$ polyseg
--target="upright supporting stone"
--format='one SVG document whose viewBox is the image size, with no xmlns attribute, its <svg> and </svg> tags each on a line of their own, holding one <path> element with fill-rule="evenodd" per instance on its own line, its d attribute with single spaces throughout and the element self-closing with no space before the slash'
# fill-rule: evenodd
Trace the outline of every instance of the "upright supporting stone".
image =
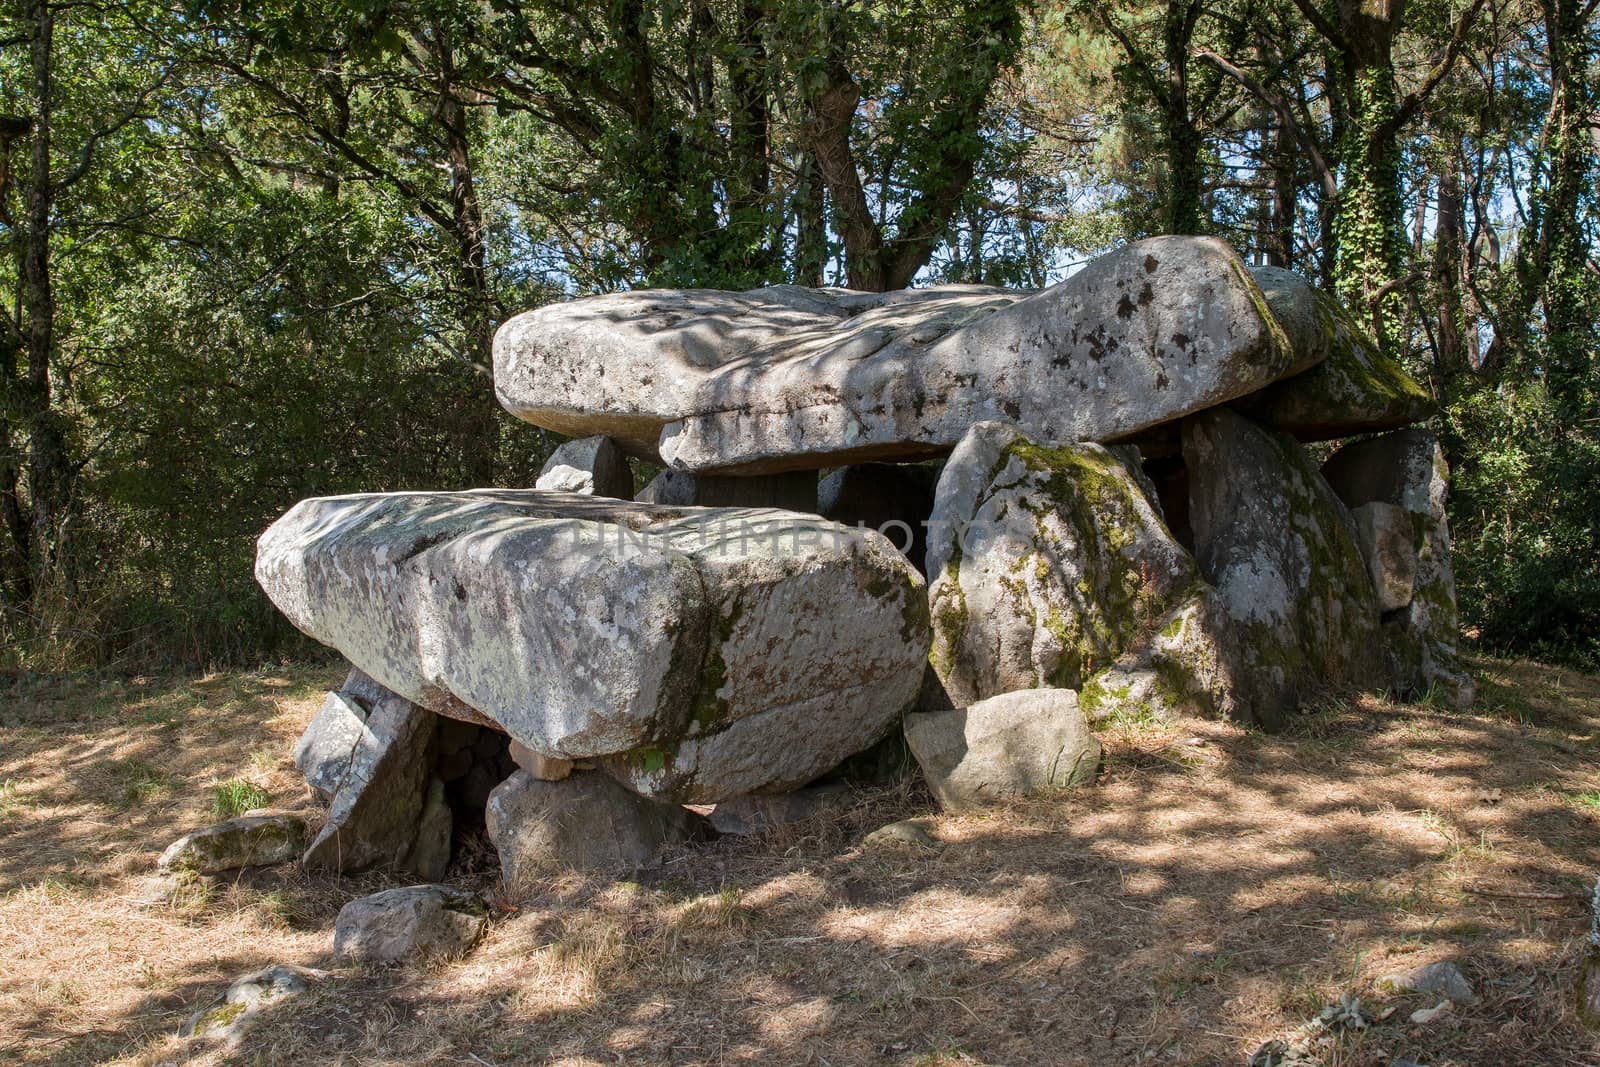
<svg viewBox="0 0 1600 1067">
<path fill-rule="evenodd" d="M 1334 454 L 1323 467 L 1324 477 L 1347 505 L 1358 510 L 1375 503 L 1396 507 L 1408 514 L 1416 559 L 1413 591 L 1408 602 L 1384 617 L 1384 630 L 1402 691 L 1416 696 L 1436 687 L 1451 705 L 1464 708 L 1471 704 L 1476 688 L 1461 663 L 1458 651 L 1458 621 L 1446 504 L 1448 471 L 1434 432 L 1418 426 L 1347 445 Z"/>
<path fill-rule="evenodd" d="M 616 442 L 606 436 L 593 436 L 564 443 L 555 450 L 545 464 L 535 485 L 539 490 L 568 492 L 626 500 L 633 499 L 634 489 L 633 475 L 626 456 Z"/>
<path fill-rule="evenodd" d="M 403 864 L 410 858 L 418 833 L 429 782 L 437 720 L 430 712 L 395 694 L 389 692 L 372 706 L 352 749 L 346 771 L 334 789 L 327 822 L 302 859 L 307 866 L 353 871 L 384 863 Z"/>
<path fill-rule="evenodd" d="M 1006 692 L 1045 687 L 1076 689 L 1161 627 L 1168 614 L 1193 597 L 1202 582 L 1193 557 L 1172 538 L 1148 498 L 1140 477 L 1112 449 L 1089 443 L 1052 448 L 1033 442 L 1013 426 L 992 422 L 975 425 L 953 453 L 940 478 L 930 528 L 927 563 L 933 632 L 932 665 L 956 708 Z"/>
<path fill-rule="evenodd" d="M 1184 457 L 1190 472 L 1191 517 L 1200 572 L 1216 589 L 1221 612 L 1231 625 L 1239 660 L 1234 697 L 1240 715 L 1273 728 L 1320 686 L 1380 686 L 1390 680 L 1380 649 L 1376 600 L 1351 517 L 1293 437 L 1263 428 L 1227 409 L 1212 409 L 1185 422 Z"/>
<path fill-rule="evenodd" d="M 559 782 L 542 781 L 520 770 L 494 789 L 487 804 L 487 832 L 498 851 L 506 880 L 514 885 L 533 875 L 553 873 L 565 869 L 616 870 L 639 866 L 651 860 L 663 847 L 688 839 L 704 820 L 681 807 L 654 802 L 632 793 L 603 773 L 579 773 Z"/>
</svg>

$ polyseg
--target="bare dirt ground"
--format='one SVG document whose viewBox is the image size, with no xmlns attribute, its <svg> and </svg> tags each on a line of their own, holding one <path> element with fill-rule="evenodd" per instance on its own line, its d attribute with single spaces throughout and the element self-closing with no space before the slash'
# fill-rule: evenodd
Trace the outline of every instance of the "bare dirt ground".
<svg viewBox="0 0 1600 1067">
<path fill-rule="evenodd" d="M 343 901 L 398 882 L 381 874 L 336 880 L 282 868 L 194 886 L 169 904 L 141 905 L 139 888 L 162 847 L 184 830 L 210 821 L 217 787 L 248 783 L 282 806 L 316 810 L 285 756 L 337 669 L 21 685 L 0 711 L 0 1062 L 348 1064 L 1240 1064 L 1265 1041 L 1290 1037 L 1327 1004 L 1357 995 L 1370 1026 L 1331 1032 L 1313 1051 L 1324 1064 L 1600 1064 L 1600 1041 L 1577 1025 L 1573 993 L 1589 921 L 1580 896 L 1600 872 L 1600 679 L 1531 663 L 1482 661 L 1480 706 L 1468 715 L 1368 698 L 1331 704 L 1279 736 L 1208 722 L 1118 723 L 1104 733 L 1108 764 L 1096 785 L 979 815 L 935 816 L 936 848 L 862 846 L 876 825 L 934 810 L 916 784 L 863 796 L 846 818 L 682 849 L 622 884 L 577 875 L 505 893 L 488 849 L 469 850 L 452 877 L 491 894 L 497 916 L 483 941 L 463 959 L 395 969 L 338 968 L 330 959 L 332 921 Z M 243 973 L 279 961 L 327 969 L 318 988 L 267 1013 L 235 1047 L 177 1038 L 181 1022 Z M 1483 998 L 1416 1025 L 1409 1016 L 1437 999 L 1392 992 L 1379 977 L 1443 957 L 1458 961 Z"/>
</svg>

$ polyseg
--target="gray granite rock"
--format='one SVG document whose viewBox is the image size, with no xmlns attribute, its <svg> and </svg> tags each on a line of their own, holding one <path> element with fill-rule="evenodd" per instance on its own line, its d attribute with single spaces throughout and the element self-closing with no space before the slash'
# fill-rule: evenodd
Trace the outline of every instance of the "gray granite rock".
<svg viewBox="0 0 1600 1067">
<path fill-rule="evenodd" d="M 1406 607 L 1411 601 L 1416 587 L 1418 556 L 1413 519 L 1403 508 L 1381 501 L 1372 501 L 1351 509 L 1359 542 L 1374 585 L 1380 611 L 1388 612 Z"/>
<path fill-rule="evenodd" d="M 345 904 L 336 918 L 333 949 L 336 959 L 365 963 L 393 963 L 411 959 L 460 954 L 470 948 L 480 935 L 487 921 L 487 909 L 477 894 L 440 884 L 426 884 L 383 891 Z"/>
<path fill-rule="evenodd" d="M 441 881 L 447 872 L 452 852 L 454 824 L 454 815 L 447 801 L 444 782 L 434 776 L 428 783 L 413 843 L 405 863 L 406 868 L 418 876 L 431 882 Z"/>
<path fill-rule="evenodd" d="M 200 875 L 254 866 L 270 865 L 293 862 L 304 845 L 307 828 L 304 820 L 296 814 L 263 812 L 249 814 L 186 833 L 169 845 L 158 859 L 158 869 L 162 871 L 190 871 Z"/>
<path fill-rule="evenodd" d="M 437 720 L 432 713 L 394 693 L 387 693 L 373 704 L 351 754 L 345 776 L 335 788 L 326 823 L 306 851 L 302 861 L 308 866 L 355 872 L 379 864 L 403 865 L 410 855 L 417 836 L 433 761 L 433 745 Z"/>
<path fill-rule="evenodd" d="M 1471 705 L 1476 688 L 1459 655 L 1459 628 L 1447 512 L 1448 468 L 1433 431 L 1419 426 L 1344 445 L 1323 465 L 1322 474 L 1347 506 L 1358 509 L 1377 502 L 1402 509 L 1409 519 L 1416 564 L 1412 596 L 1405 606 L 1384 619 L 1384 635 L 1393 660 L 1399 690 L 1414 697 L 1436 689 L 1450 705 L 1463 709 Z"/>
<path fill-rule="evenodd" d="M 1043 447 L 1005 423 L 983 423 L 971 428 L 943 469 L 929 526 L 928 574 L 933 636 L 931 661 L 951 705 L 961 707 L 1004 692 L 1044 687 L 1076 688 L 1163 628 L 1172 612 L 1197 595 L 1203 587 L 1195 560 L 1172 538 L 1135 472 L 1116 454 L 1099 444 Z"/>
<path fill-rule="evenodd" d="M 637 790 L 659 798 L 702 803 L 802 785 L 885 735 L 918 691 L 927 649 L 926 599 L 921 578 L 881 535 L 790 512 L 753 509 L 676 509 L 533 491 L 350 496 L 304 501 L 262 535 L 256 577 L 274 601 L 300 629 L 334 646 L 389 688 L 430 708 L 445 698 L 478 711 L 534 751 L 566 759 L 606 756 L 608 766 Z"/>
<path fill-rule="evenodd" d="M 1224 243 L 1212 238 L 1159 236 L 1101 256 L 1064 282 L 1037 293 L 968 286 L 872 293 L 782 287 L 738 293 L 703 290 L 640 290 L 554 304 L 514 317 L 499 330 L 494 345 L 496 391 L 506 410 L 538 425 L 573 435 L 604 433 L 681 471 L 751 473 L 826 467 L 862 460 L 899 460 L 944 454 L 974 422 L 1007 418 L 1043 441 L 1113 440 L 1250 393 L 1314 363 L 1318 355 L 1296 353 L 1245 264 Z"/>
<path fill-rule="evenodd" d="M 1239 658 L 1233 669 L 1232 699 L 1237 717 L 1275 727 L 1321 687 L 1384 687 L 1393 679 L 1382 654 L 1377 603 L 1350 514 L 1291 436 L 1262 427 L 1227 409 L 1214 409 L 1184 422 L 1183 452 L 1190 476 L 1190 519 L 1195 535 L 1195 556 L 1205 579 L 1216 589 L 1220 611 L 1228 622 Z"/>
<path fill-rule="evenodd" d="M 699 831 L 699 817 L 678 806 L 652 801 L 634 794 L 601 772 L 579 773 L 559 782 L 545 782 L 519 770 L 493 790 L 486 809 L 488 834 L 497 849 L 506 880 L 514 885 L 534 876 L 572 869 L 615 871 L 646 864 L 665 846 L 686 840 Z"/>
<path fill-rule="evenodd" d="M 964 708 L 913 714 L 906 717 L 905 736 L 934 795 L 946 809 L 975 808 L 1011 797 L 1080 784 L 1092 780 L 1099 767 L 1102 748 L 1090 730 L 1072 689 L 1034 689 L 1002 694 Z"/>
<path fill-rule="evenodd" d="M 1401 427 L 1430 418 L 1437 409 L 1431 395 L 1373 341 L 1333 297 L 1315 291 L 1304 279 L 1280 267 L 1257 266 L 1250 269 L 1299 353 L 1319 355 L 1319 362 L 1309 370 L 1287 378 L 1236 402 L 1239 409 L 1258 422 L 1289 432 L 1302 441 L 1328 440 Z"/>
<path fill-rule="evenodd" d="M 277 964 L 255 971 L 235 981 L 224 993 L 205 1008 L 191 1016 L 180 1029 L 180 1037 L 220 1041 L 232 1045 L 265 1012 L 280 1007 L 288 1000 L 304 993 L 326 977 L 326 972 L 287 964 Z"/>
<path fill-rule="evenodd" d="M 331 692 L 326 695 L 322 707 L 299 739 L 293 753 L 295 765 L 315 792 L 325 800 L 330 800 L 348 773 L 351 757 L 364 732 L 367 709 L 343 693 Z"/>
<path fill-rule="evenodd" d="M 605 436 L 592 436 L 562 443 L 545 463 L 535 484 L 535 489 L 574 493 L 626 500 L 633 499 L 634 484 L 632 472 L 626 455 L 614 441 Z"/>
</svg>

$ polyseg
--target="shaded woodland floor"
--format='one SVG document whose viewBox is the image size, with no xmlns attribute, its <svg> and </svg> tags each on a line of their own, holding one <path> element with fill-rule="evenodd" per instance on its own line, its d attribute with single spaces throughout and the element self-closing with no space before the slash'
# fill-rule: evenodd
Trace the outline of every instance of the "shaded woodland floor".
<svg viewBox="0 0 1600 1067">
<path fill-rule="evenodd" d="M 1096 785 L 977 815 L 933 815 L 937 847 L 862 846 L 875 826 L 935 809 L 916 783 L 862 795 L 847 817 L 678 850 L 622 884 L 577 875 L 505 893 L 486 843 L 466 847 L 451 877 L 491 895 L 496 917 L 483 941 L 463 959 L 395 969 L 341 968 L 330 962 L 332 920 L 345 900 L 401 882 L 378 873 L 339 880 L 281 868 L 196 884 L 168 904 L 141 904 L 140 889 L 162 847 L 184 830 L 211 821 L 215 793 L 254 787 L 278 806 L 317 811 L 287 754 L 339 670 L 328 667 L 182 678 L 19 683 L 0 713 L 0 1061 L 30 1063 L 819 1064 L 1240 1064 L 1266 1040 L 1286 1038 L 1341 995 L 1360 996 L 1370 1027 L 1333 1033 L 1316 1051 L 1324 1064 L 1600 1064 L 1600 1040 L 1577 1026 L 1572 997 L 1589 920 L 1580 896 L 1600 873 L 1600 679 L 1527 662 L 1479 661 L 1480 702 L 1471 715 L 1369 698 L 1331 703 L 1276 737 L 1212 722 L 1116 723 L 1106 730 L 1107 766 Z M 183 1019 L 243 973 L 279 961 L 328 969 L 322 985 L 268 1013 L 234 1048 L 176 1037 Z M 1459 961 L 1483 999 L 1417 1025 L 1409 1017 L 1437 1000 L 1389 991 L 1379 977 L 1443 957 Z"/>
</svg>

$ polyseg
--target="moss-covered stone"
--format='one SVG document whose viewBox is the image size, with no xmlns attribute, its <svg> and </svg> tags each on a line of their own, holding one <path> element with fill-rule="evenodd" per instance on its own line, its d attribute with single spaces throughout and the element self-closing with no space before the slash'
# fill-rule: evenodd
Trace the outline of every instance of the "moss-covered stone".
<svg viewBox="0 0 1600 1067">
<path fill-rule="evenodd" d="M 1275 306 L 1289 302 L 1314 306 L 1319 345 L 1326 357 L 1309 370 L 1276 383 L 1235 403 L 1236 408 L 1263 424 L 1287 431 L 1303 441 L 1332 439 L 1406 426 L 1429 418 L 1437 408 L 1431 395 L 1373 341 L 1334 298 L 1315 291 L 1302 279 L 1278 267 L 1256 267 L 1255 276 L 1271 281 L 1268 290 Z"/>
<path fill-rule="evenodd" d="M 1236 714 L 1271 728 L 1319 688 L 1384 686 L 1391 679 L 1379 647 L 1377 603 L 1350 515 L 1299 445 L 1287 435 L 1267 430 L 1224 408 L 1187 420 L 1183 435 L 1184 458 L 1189 468 L 1191 515 L 1200 570 L 1217 592 L 1218 609 L 1227 622 L 1234 655 L 1230 689 Z"/>
<path fill-rule="evenodd" d="M 1193 559 L 1171 536 L 1134 473 L 1112 450 L 1093 444 L 1047 447 L 1002 423 L 975 426 L 947 464 L 937 494 L 930 538 L 931 664 L 956 707 L 1001 693 L 1034 688 L 1075 688 L 1149 637 L 1199 578 Z"/>
<path fill-rule="evenodd" d="M 292 862 L 304 846 L 307 828 L 303 818 L 289 813 L 262 813 L 243 816 L 185 834 L 166 848 L 158 862 L 159 869 L 204 874 L 249 867 Z"/>
</svg>

